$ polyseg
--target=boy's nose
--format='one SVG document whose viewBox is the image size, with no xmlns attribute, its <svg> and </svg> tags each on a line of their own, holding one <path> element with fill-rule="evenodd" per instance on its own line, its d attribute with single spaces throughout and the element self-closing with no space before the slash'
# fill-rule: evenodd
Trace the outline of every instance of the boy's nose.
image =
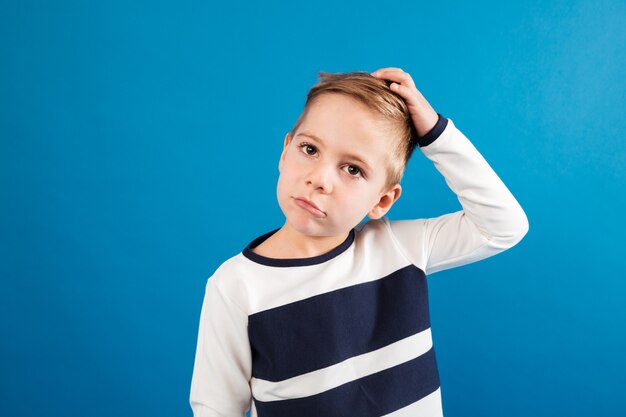
<svg viewBox="0 0 626 417">
<path fill-rule="evenodd" d="M 307 175 L 306 180 L 306 185 L 320 190 L 325 193 L 330 193 L 333 188 L 331 177 L 331 175 L 326 168 L 320 167 L 313 170 Z"/>
</svg>

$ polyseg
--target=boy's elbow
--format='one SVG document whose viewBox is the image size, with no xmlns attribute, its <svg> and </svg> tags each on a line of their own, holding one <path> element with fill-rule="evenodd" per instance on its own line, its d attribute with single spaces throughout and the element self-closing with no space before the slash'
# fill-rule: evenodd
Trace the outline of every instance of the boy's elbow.
<svg viewBox="0 0 626 417">
<path fill-rule="evenodd" d="M 506 224 L 497 234 L 493 233 L 490 237 L 486 237 L 490 245 L 491 246 L 500 250 L 506 250 L 518 244 L 525 236 L 529 230 L 529 222 L 527 217 L 523 211 L 519 211 L 517 215 L 513 216 L 508 216 Z"/>
<path fill-rule="evenodd" d="M 513 223 L 514 227 L 512 227 L 510 233 L 507 233 L 507 235 L 500 238 L 502 245 L 509 248 L 516 245 L 525 237 L 529 230 L 529 222 L 526 214 L 521 210 Z"/>
<path fill-rule="evenodd" d="M 516 236 L 514 245 L 518 243 L 525 237 L 529 230 L 529 222 L 527 217 L 523 211 L 520 217 L 518 231 L 515 236 Z"/>
</svg>

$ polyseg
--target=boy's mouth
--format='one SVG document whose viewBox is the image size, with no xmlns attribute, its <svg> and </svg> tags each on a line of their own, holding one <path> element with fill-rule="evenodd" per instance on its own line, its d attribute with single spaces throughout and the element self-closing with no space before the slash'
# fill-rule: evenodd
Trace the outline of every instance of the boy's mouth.
<svg viewBox="0 0 626 417">
<path fill-rule="evenodd" d="M 298 197 L 294 197 L 294 199 L 297 205 L 306 210 L 317 217 L 325 217 L 326 213 L 321 210 L 311 201 L 305 198 Z"/>
</svg>

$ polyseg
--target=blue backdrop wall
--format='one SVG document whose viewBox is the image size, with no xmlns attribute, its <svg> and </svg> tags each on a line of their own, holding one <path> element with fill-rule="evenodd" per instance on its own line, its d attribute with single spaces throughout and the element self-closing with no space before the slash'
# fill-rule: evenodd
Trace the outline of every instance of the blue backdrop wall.
<svg viewBox="0 0 626 417">
<path fill-rule="evenodd" d="M 441 374 L 444 410 L 447 416 L 613 416 L 626 414 L 626 329 L 624 244 L 626 201 L 625 91 L 626 5 L 623 1 L 327 2 L 68 1 L 4 1 L 0 18 L 0 286 L 0 416 L 191 416 L 188 398 L 204 284 L 217 266 L 257 236 L 281 225 L 284 219 L 275 199 L 278 160 L 284 135 L 300 115 L 307 90 L 317 82 L 317 72 L 371 71 L 388 66 L 404 68 L 436 110 L 453 120 L 480 151 L 526 210 L 531 229 L 519 245 L 491 259 L 435 274 L 429 279 L 434 340 Z M 389 218 L 433 217 L 460 209 L 460 204 L 432 164 L 416 152 L 403 179 L 404 194 L 389 214 Z"/>
</svg>

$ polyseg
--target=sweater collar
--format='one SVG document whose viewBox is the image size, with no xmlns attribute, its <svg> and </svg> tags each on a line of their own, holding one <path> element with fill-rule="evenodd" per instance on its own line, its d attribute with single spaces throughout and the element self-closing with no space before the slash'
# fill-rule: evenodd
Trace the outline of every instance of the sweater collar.
<svg viewBox="0 0 626 417">
<path fill-rule="evenodd" d="M 243 249 L 242 254 L 247 258 L 254 262 L 269 266 L 278 267 L 308 266 L 323 263 L 338 256 L 349 248 L 354 240 L 355 236 L 355 230 L 353 227 L 345 240 L 339 245 L 324 254 L 306 258 L 272 258 L 260 255 L 252 251 L 252 250 L 280 229 L 276 229 L 256 238 Z"/>
</svg>

